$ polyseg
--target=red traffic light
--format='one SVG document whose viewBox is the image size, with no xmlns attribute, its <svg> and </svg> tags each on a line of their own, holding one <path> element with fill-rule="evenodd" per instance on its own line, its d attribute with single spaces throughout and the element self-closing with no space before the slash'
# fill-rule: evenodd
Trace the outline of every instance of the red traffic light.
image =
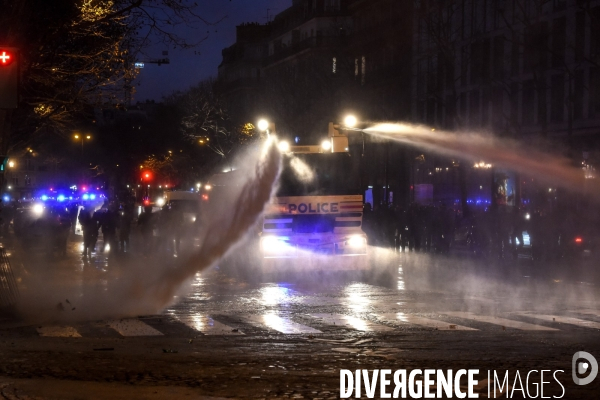
<svg viewBox="0 0 600 400">
<path fill-rule="evenodd" d="M 4 47 L 0 46 L 0 109 L 14 109 L 18 107 L 19 75 L 19 53 L 18 48 Z"/>
<path fill-rule="evenodd" d="M 143 171 L 141 175 L 142 180 L 147 181 L 149 181 L 153 179 L 153 173 L 150 171 Z"/>
<path fill-rule="evenodd" d="M 13 52 L 9 50 L 3 49 L 0 48 L 0 66 L 7 66 L 11 64 L 12 64 L 15 59 L 15 56 Z"/>
</svg>

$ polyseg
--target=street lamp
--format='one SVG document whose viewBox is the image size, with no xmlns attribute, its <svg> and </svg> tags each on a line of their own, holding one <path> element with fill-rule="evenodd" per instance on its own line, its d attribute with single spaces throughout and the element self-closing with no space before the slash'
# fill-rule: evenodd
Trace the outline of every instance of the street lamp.
<svg viewBox="0 0 600 400">
<path fill-rule="evenodd" d="M 262 119 L 258 121 L 257 127 L 262 131 L 267 131 L 269 127 L 269 123 L 266 119 Z"/>
<path fill-rule="evenodd" d="M 84 153 L 84 142 L 85 140 L 89 140 L 91 139 L 91 135 L 87 134 L 86 135 L 75 133 L 73 136 L 75 140 L 80 140 L 81 142 L 81 150 L 82 164 L 85 164 Z M 85 168 L 83 168 L 82 171 L 82 181 L 85 181 Z"/>
<path fill-rule="evenodd" d="M 357 118 L 353 115 L 349 115 L 345 117 L 344 121 L 344 125 L 347 127 L 352 128 L 356 127 L 357 122 L 358 122 Z"/>
<path fill-rule="evenodd" d="M 91 140 L 91 135 L 87 134 L 88 135 L 78 134 L 74 134 L 74 139 L 77 140 L 81 140 L 81 148 L 82 156 L 83 158 L 84 141 L 87 140 Z"/>
</svg>

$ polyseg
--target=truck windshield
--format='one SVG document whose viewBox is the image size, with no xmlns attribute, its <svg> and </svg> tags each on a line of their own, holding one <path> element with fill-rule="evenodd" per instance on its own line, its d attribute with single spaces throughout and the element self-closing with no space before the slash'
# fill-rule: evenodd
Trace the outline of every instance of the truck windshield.
<svg viewBox="0 0 600 400">
<path fill-rule="evenodd" d="M 168 203 L 173 208 L 185 213 L 193 213 L 198 212 L 199 208 L 199 204 L 200 204 L 198 200 L 185 200 L 175 199 L 177 200 L 172 200 Z"/>
<path fill-rule="evenodd" d="M 360 185 L 358 171 L 349 153 L 326 153 L 324 154 L 292 154 L 283 158 L 283 169 L 279 181 L 277 196 L 336 195 L 360 194 Z"/>
</svg>

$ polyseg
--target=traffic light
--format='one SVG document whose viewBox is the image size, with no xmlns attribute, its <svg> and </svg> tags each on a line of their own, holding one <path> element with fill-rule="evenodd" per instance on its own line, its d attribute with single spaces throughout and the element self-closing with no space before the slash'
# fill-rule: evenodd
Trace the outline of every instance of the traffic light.
<svg viewBox="0 0 600 400">
<path fill-rule="evenodd" d="M 6 170 L 7 164 L 8 166 L 9 157 L 4 156 L 0 156 L 0 172 L 5 172 Z"/>
<path fill-rule="evenodd" d="M 18 80 L 19 76 L 19 56 L 17 48 L 7 47 L 0 46 L 0 109 L 15 109 L 18 105 L 18 90 L 19 84 Z"/>
<path fill-rule="evenodd" d="M 152 171 L 144 170 L 146 171 L 142 171 L 142 177 L 141 175 L 142 180 L 148 182 L 152 180 L 153 179 L 153 175 Z"/>
</svg>

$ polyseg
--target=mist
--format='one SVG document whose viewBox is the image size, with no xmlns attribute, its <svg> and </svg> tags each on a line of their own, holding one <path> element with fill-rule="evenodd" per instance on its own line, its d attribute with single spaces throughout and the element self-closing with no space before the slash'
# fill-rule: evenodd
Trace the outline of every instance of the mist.
<svg viewBox="0 0 600 400">
<path fill-rule="evenodd" d="M 80 320 L 118 318 L 159 313 L 175 301 L 177 295 L 185 294 L 189 289 L 189 283 L 196 273 L 205 270 L 234 248 L 259 218 L 272 193 L 280 171 L 281 156 L 274 141 L 270 140 L 260 149 L 254 148 L 238 158 L 237 163 L 241 172 L 236 183 L 228 187 L 201 211 L 202 220 L 199 246 L 181 254 L 180 258 L 167 260 L 159 256 L 145 257 L 136 256 L 124 263 L 110 262 L 103 270 L 84 264 L 82 271 L 72 276 L 47 271 L 40 274 L 24 272 L 21 283 L 25 289 L 17 306 L 19 315 L 25 320 L 39 322 L 56 322 Z"/>
<path fill-rule="evenodd" d="M 432 129 L 424 126 L 405 123 L 379 123 L 364 129 L 366 133 L 378 138 L 391 140 L 421 149 L 428 150 L 446 156 L 469 160 L 474 163 L 483 161 L 497 167 L 505 168 L 540 180 L 540 182 L 559 187 L 578 193 L 589 193 L 596 201 L 600 201 L 600 187 L 596 184 L 586 180 L 581 167 L 574 166 L 572 161 L 555 150 L 551 150 L 550 144 L 537 139 L 535 145 L 507 138 L 501 138 L 476 132 L 454 132 Z"/>
<path fill-rule="evenodd" d="M 582 306 L 595 307 L 600 299 L 596 285 L 589 282 L 595 278 L 593 273 L 577 273 L 568 262 L 562 261 L 560 265 L 533 266 L 528 260 L 500 260 L 470 257 L 413 252 L 398 253 L 391 249 L 372 246 L 369 250 L 370 259 L 376 263 L 369 282 L 391 288 L 409 297 L 413 294 L 418 294 L 428 307 L 437 305 L 443 310 L 449 295 L 461 307 L 460 311 L 485 312 L 493 315 L 508 312 L 531 310 L 543 312 L 552 312 L 576 309 Z"/>
<path fill-rule="evenodd" d="M 24 319 L 37 322 L 51 322 L 119 318 L 160 313 L 190 291 L 190 285 L 196 274 L 218 264 L 223 271 L 253 283 L 275 282 L 290 278 L 293 284 L 310 291 L 317 287 L 324 288 L 358 282 L 380 286 L 397 291 L 399 299 L 421 296 L 424 306 L 435 308 L 438 301 L 450 294 L 459 302 L 464 311 L 500 313 L 523 310 L 565 310 L 585 303 L 595 307 L 598 301 L 597 289 L 584 279 L 569 279 L 570 267 L 565 261 L 563 266 L 544 271 L 544 266 L 536 268 L 516 260 L 495 260 L 414 252 L 399 252 L 389 248 L 369 246 L 370 273 L 336 273 L 336 258 L 320 257 L 319 262 L 307 263 L 304 258 L 287 261 L 289 274 L 261 274 L 255 261 L 259 256 L 256 238 L 257 224 L 266 204 L 274 194 L 281 167 L 281 154 L 272 140 L 262 149 L 254 149 L 237 159 L 238 170 L 236 183 L 224 189 L 217 201 L 212 201 L 203 210 L 199 247 L 188 247 L 181 257 L 166 259 L 159 257 L 134 258 L 126 263 L 109 264 L 102 269 L 85 266 L 78 279 L 58 274 L 25 274 L 21 283 L 25 289 L 17 310 Z M 577 193 L 591 193 L 596 200 L 600 200 L 600 189 L 584 177 L 583 171 L 557 151 L 547 151 L 512 140 L 496 138 L 480 133 L 455 134 L 403 123 L 377 124 L 365 129 L 366 133 L 383 140 L 392 140 L 418 148 L 476 163 L 483 161 L 533 177 L 547 184 L 563 187 Z M 416 307 L 413 312 L 424 311 Z"/>
</svg>

